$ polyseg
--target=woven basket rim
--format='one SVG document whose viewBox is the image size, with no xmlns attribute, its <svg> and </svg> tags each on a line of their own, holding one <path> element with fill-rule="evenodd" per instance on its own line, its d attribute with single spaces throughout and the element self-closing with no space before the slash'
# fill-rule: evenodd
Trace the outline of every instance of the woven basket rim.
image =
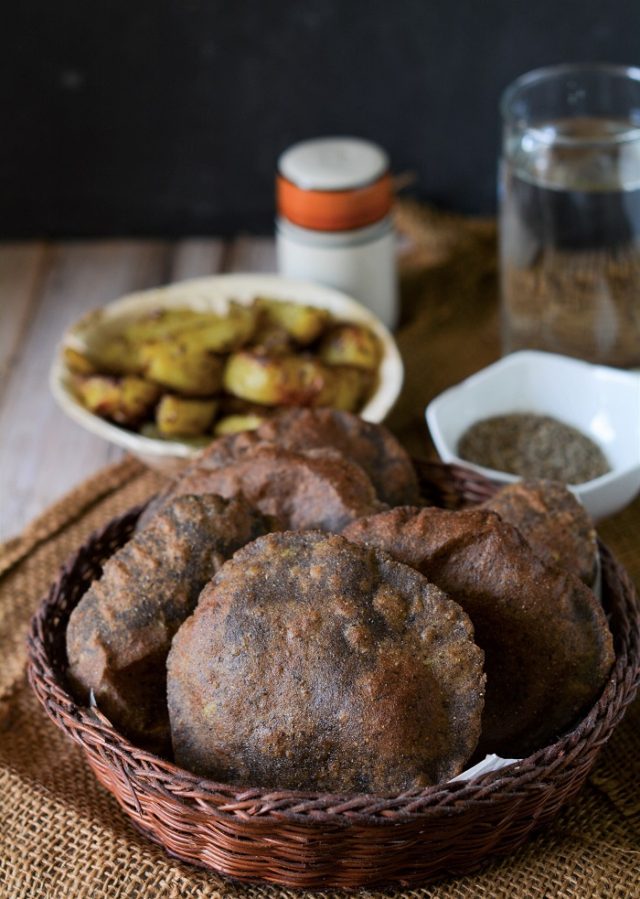
<svg viewBox="0 0 640 899">
<path fill-rule="evenodd" d="M 581 745 L 621 692 L 625 693 L 623 703 L 617 714 L 621 718 L 640 681 L 640 607 L 633 585 L 605 545 L 600 543 L 604 587 L 613 575 L 623 578 L 626 597 L 636 626 L 628 640 L 631 649 L 616 647 L 616 661 L 609 679 L 599 699 L 576 726 L 554 743 L 507 767 L 469 780 L 448 782 L 397 794 L 341 793 L 332 794 L 315 791 L 277 790 L 260 787 L 231 785 L 200 777 L 159 756 L 137 747 L 115 729 L 101 712 L 77 703 L 68 687 L 64 674 L 55 665 L 43 642 L 43 629 L 51 606 L 59 592 L 105 536 L 133 525 L 145 504 L 133 508 L 96 531 L 70 556 L 32 620 L 29 638 L 29 676 L 32 686 L 50 716 L 78 743 L 85 748 L 90 736 L 97 745 L 102 744 L 123 765 L 133 770 L 146 788 L 185 806 L 206 807 L 221 818 L 242 816 L 261 821 L 274 817 L 294 822 L 323 821 L 334 825 L 360 823 L 379 826 L 392 825 L 441 814 L 462 814 L 470 803 L 492 802 L 500 793 L 512 793 L 540 776 L 541 769 L 551 775 L 558 766 L 571 765 L 573 757 L 579 756 Z M 495 489 L 483 476 L 462 468 L 426 462 L 429 473 L 438 472 L 445 478 L 472 478 L 471 492 Z M 57 714 L 61 712 L 68 724 L 65 728 Z M 67 622 L 59 616 L 58 628 Z"/>
</svg>

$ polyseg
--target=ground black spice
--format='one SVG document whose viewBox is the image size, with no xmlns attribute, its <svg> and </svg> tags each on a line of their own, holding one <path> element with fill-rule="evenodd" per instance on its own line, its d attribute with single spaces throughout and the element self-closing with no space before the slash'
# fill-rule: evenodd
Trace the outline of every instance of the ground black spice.
<svg viewBox="0 0 640 899">
<path fill-rule="evenodd" d="M 568 484 L 580 484 L 600 476 L 611 470 L 603 451 L 588 437 L 578 430 L 551 417 L 525 413 L 513 413 L 484 419 L 474 424 L 461 437 L 458 444 L 458 454 L 462 459 L 488 468 L 532 478 L 544 478 L 561 481 Z"/>
</svg>

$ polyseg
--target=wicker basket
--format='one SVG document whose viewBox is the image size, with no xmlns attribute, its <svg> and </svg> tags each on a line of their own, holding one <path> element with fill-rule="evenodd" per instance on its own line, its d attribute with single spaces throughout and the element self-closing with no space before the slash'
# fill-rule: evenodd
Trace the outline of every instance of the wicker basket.
<svg viewBox="0 0 640 899">
<path fill-rule="evenodd" d="M 95 710 L 77 705 L 66 686 L 64 637 L 67 618 L 105 561 L 129 536 L 141 509 L 135 509 L 94 535 L 72 556 L 33 619 L 29 639 L 31 686 L 53 721 L 81 746 L 97 778 L 115 797 L 137 827 L 176 857 L 245 881 L 260 880 L 298 888 L 418 885 L 446 873 L 464 873 L 478 866 L 488 855 L 509 852 L 522 844 L 531 832 L 547 823 L 581 787 L 598 754 L 634 697 L 640 678 L 640 609 L 632 583 L 605 547 L 601 545 L 603 594 L 615 639 L 617 662 L 601 699 L 573 732 L 518 764 L 468 782 L 458 782 L 395 795 L 333 795 L 235 787 L 204 780 L 130 744 Z M 424 492 L 432 501 L 451 507 L 478 502 L 495 489 L 483 478 L 464 469 L 429 463 L 419 469 Z"/>
</svg>

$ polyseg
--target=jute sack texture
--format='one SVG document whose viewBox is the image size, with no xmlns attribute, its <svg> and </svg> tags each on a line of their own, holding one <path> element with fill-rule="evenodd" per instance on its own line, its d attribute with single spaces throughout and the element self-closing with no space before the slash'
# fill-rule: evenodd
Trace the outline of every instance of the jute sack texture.
<svg viewBox="0 0 640 899">
<path fill-rule="evenodd" d="M 299 892 L 264 886 L 241 886 L 173 860 L 134 830 L 109 794 L 96 783 L 80 752 L 51 724 L 32 696 L 25 679 L 25 637 L 30 617 L 64 559 L 97 527 L 156 492 L 163 480 L 130 458 L 101 472 L 47 511 L 19 537 L 0 548 L 0 895 L 9 899 L 118 899 L 122 897 L 211 897 L 300 896 Z M 407 365 L 407 388 L 389 423 L 414 455 L 430 454 L 422 413 L 425 403 L 438 392 L 498 357 L 494 223 L 464 220 L 405 204 L 398 211 L 398 223 L 415 244 L 403 262 L 403 320 L 397 336 Z M 519 897 L 640 897 L 640 702 L 636 702 L 604 751 L 580 797 L 546 830 L 509 858 L 488 861 L 476 874 L 395 895 L 422 897 L 485 897 L 496 899 Z M 636 582 L 640 583 L 640 499 L 600 527 L 601 535 Z M 364 891 L 361 896 L 389 895 Z M 345 895 L 327 891 L 316 896 Z"/>
</svg>

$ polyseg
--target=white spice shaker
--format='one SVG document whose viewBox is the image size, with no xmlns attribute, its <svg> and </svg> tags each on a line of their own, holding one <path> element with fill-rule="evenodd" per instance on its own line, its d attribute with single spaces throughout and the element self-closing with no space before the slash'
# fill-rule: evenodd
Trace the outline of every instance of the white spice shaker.
<svg viewBox="0 0 640 899">
<path fill-rule="evenodd" d="M 341 290 L 363 303 L 391 329 L 397 323 L 398 301 L 395 237 L 390 215 L 393 194 L 388 157 L 380 147 L 367 141 L 354 138 L 321 138 L 296 144 L 283 153 L 278 162 L 277 191 L 277 251 L 279 272 L 286 276 L 316 282 Z"/>
</svg>

